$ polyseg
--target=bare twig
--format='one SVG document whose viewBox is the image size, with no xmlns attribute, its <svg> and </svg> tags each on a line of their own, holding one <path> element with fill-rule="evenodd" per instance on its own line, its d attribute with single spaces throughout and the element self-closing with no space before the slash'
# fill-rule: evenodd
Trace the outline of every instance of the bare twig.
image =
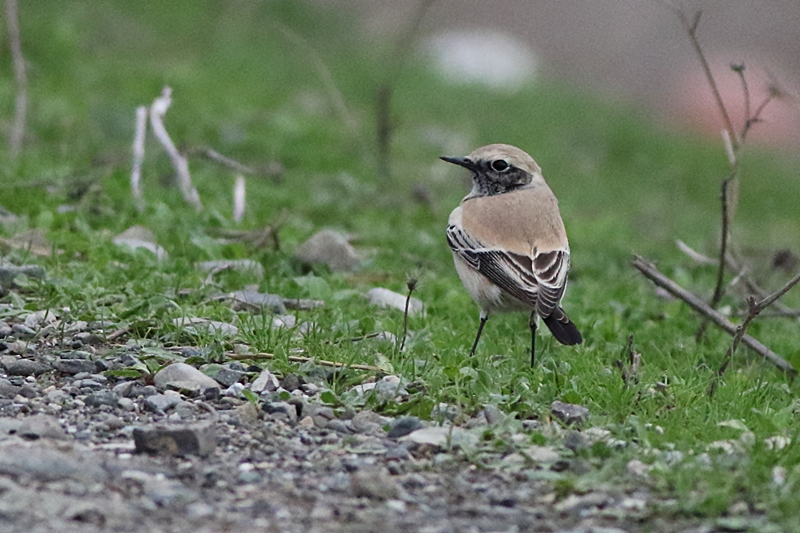
<svg viewBox="0 0 800 533">
<path fill-rule="evenodd" d="M 245 179 L 242 175 L 237 176 L 234 188 L 234 199 L 233 218 L 234 222 L 239 223 L 243 220 L 245 209 L 245 197 L 246 193 L 245 188 Z"/>
<path fill-rule="evenodd" d="M 16 157 L 21 151 L 24 138 L 26 120 L 27 98 L 27 78 L 25 60 L 22 52 L 17 0 L 5 0 L 6 14 L 13 68 L 16 86 L 15 109 L 14 121 L 9 139 L 9 149 L 12 156 Z"/>
<path fill-rule="evenodd" d="M 636 255 L 632 263 L 645 277 L 674 296 L 682 300 L 721 329 L 733 336 L 737 334 L 737 326 L 707 304 L 665 276 L 650 262 Z M 748 347 L 783 371 L 793 377 L 797 375 L 796 369 L 787 361 L 754 338 L 743 333 L 740 342 Z M 800 281 L 799 275 L 794 282 Z M 791 286 L 782 291 L 785 293 Z"/>
<path fill-rule="evenodd" d="M 133 155 L 131 179 L 131 190 L 134 201 L 138 210 L 141 211 L 144 206 L 142 193 L 140 185 L 141 177 L 141 168 L 145 151 L 145 143 L 147 119 L 148 110 L 146 106 L 139 106 L 136 111 L 136 119 L 135 134 L 133 146 Z"/>
<path fill-rule="evenodd" d="M 702 13 L 701 11 L 696 12 L 691 22 L 688 19 L 684 10 L 679 8 L 676 10 L 680 20 L 690 39 L 691 43 L 697 54 L 706 78 L 724 122 L 730 136 L 734 152 L 738 151 L 740 142 L 727 110 L 725 106 L 708 62 L 697 37 L 697 31 Z"/>
<path fill-rule="evenodd" d="M 252 175 L 257 174 L 257 170 L 252 167 L 245 165 L 210 148 L 199 148 L 195 149 L 189 150 L 189 154 L 192 155 L 198 153 L 213 161 L 230 168 L 240 173 Z"/>
<path fill-rule="evenodd" d="M 171 104 L 171 87 L 165 87 L 159 97 L 155 99 L 150 108 L 150 120 L 152 131 L 167 153 L 176 172 L 179 187 L 186 201 L 198 211 L 202 210 L 203 206 L 196 189 L 192 183 L 187 160 L 177 149 L 169 136 L 163 123 L 163 117 Z"/>
<path fill-rule="evenodd" d="M 624 353 L 627 357 L 627 365 L 621 360 L 616 360 L 615 364 L 620 370 L 623 383 L 626 388 L 639 382 L 638 372 L 641 362 L 641 354 L 637 352 L 633 349 L 633 342 L 634 336 L 630 333 Z"/>
<path fill-rule="evenodd" d="M 301 363 L 312 362 L 321 366 L 325 366 L 337 368 L 343 368 L 357 370 L 362 370 L 376 372 L 381 372 L 381 369 L 377 366 L 361 364 L 348 364 L 334 361 L 322 360 L 301 356 L 290 356 L 286 356 L 288 361 Z M 248 360 L 273 359 L 277 356 L 271 353 L 262 353 L 242 355 L 230 353 L 225 353 L 226 357 L 233 360 Z"/>
<path fill-rule="evenodd" d="M 677 238 L 676 245 L 680 251 L 687 255 L 690 258 L 697 263 L 704 265 L 716 265 L 717 263 L 715 260 L 694 250 L 681 240 Z"/>
</svg>

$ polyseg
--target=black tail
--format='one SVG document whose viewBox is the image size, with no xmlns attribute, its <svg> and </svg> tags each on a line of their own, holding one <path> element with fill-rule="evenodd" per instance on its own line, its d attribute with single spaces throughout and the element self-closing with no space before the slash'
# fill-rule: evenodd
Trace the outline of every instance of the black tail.
<svg viewBox="0 0 800 533">
<path fill-rule="evenodd" d="M 576 326 L 571 322 L 562 309 L 558 308 L 550 315 L 543 318 L 545 324 L 554 336 L 561 344 L 568 345 L 572 345 L 581 344 L 583 340 L 581 335 Z"/>
</svg>

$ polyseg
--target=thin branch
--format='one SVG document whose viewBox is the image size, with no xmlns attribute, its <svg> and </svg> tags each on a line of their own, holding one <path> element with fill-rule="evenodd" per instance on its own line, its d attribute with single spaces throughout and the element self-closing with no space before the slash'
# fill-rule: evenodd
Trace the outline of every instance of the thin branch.
<svg viewBox="0 0 800 533">
<path fill-rule="evenodd" d="M 400 347 L 399 351 L 402 352 L 404 348 L 407 337 L 408 331 L 408 317 L 409 307 L 412 295 L 417 286 L 418 280 L 416 277 L 409 277 L 407 281 L 408 294 L 406 298 L 404 310 L 403 333 L 402 341 Z"/>
<path fill-rule="evenodd" d="M 204 156 L 213 161 L 223 165 L 243 174 L 253 175 L 257 174 L 257 170 L 252 167 L 245 165 L 210 148 L 199 148 L 195 149 L 189 150 L 190 155 L 195 153 L 199 153 Z"/>
<path fill-rule="evenodd" d="M 144 205 L 142 193 L 140 185 L 141 175 L 141 168 L 145 151 L 145 142 L 148 110 L 146 106 L 139 106 L 136 111 L 136 119 L 135 134 L 133 146 L 133 155 L 131 179 L 131 190 L 134 201 L 139 211 L 143 209 Z"/>
<path fill-rule="evenodd" d="M 203 206 L 196 189 L 192 183 L 187 160 L 177 149 L 169 136 L 163 123 L 163 117 L 171 104 L 171 87 L 165 87 L 159 97 L 155 99 L 150 108 L 150 120 L 152 131 L 167 153 L 176 172 L 179 187 L 184 197 L 185 201 L 191 205 L 198 211 L 202 210 Z"/>
<path fill-rule="evenodd" d="M 26 120 L 27 100 L 27 80 L 25 60 L 22 52 L 17 0 L 5 0 L 6 14 L 13 68 L 16 85 L 15 110 L 14 121 L 9 139 L 9 149 L 12 156 L 16 157 L 21 151 L 24 138 Z"/>
<path fill-rule="evenodd" d="M 633 266 L 654 283 L 668 292 L 686 303 L 721 329 L 733 336 L 737 334 L 737 326 L 729 321 L 726 317 L 713 309 L 707 304 L 665 276 L 650 262 L 636 255 L 632 262 Z M 792 377 L 797 375 L 796 369 L 787 361 L 754 338 L 742 333 L 741 343 L 745 345 Z M 800 276 L 796 279 L 800 282 Z"/>
<path fill-rule="evenodd" d="M 287 356 L 288 361 L 301 363 L 312 362 L 321 366 L 325 366 L 337 368 L 343 368 L 357 370 L 362 370 L 376 372 L 383 371 L 377 366 L 361 364 L 348 364 L 339 362 L 324 360 L 301 356 L 291 356 Z M 275 359 L 276 355 L 269 353 L 260 353 L 248 355 L 242 355 L 230 353 L 224 355 L 231 360 L 248 360 L 271 359 Z"/>
<path fill-rule="evenodd" d="M 701 11 L 696 12 L 692 21 L 693 22 L 689 22 L 683 9 L 677 9 L 678 16 L 685 29 L 696 52 L 715 100 L 718 108 L 724 120 L 725 126 L 731 136 L 731 140 L 734 151 L 738 151 L 740 143 L 727 110 L 725 106 L 708 62 L 697 37 L 697 31 L 702 13 Z"/>
</svg>

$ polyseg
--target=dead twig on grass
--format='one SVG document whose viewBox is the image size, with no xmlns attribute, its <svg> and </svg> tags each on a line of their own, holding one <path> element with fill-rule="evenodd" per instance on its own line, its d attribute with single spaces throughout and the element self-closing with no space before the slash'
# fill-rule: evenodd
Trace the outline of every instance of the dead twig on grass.
<svg viewBox="0 0 800 533">
<path fill-rule="evenodd" d="M 150 108 L 150 120 L 152 131 L 167 153 L 175 170 L 179 187 L 186 201 L 198 211 L 202 210 L 203 206 L 196 189 L 192 183 L 187 160 L 178 150 L 169 136 L 163 123 L 163 117 L 171 104 L 171 87 L 164 87 L 161 96 L 156 98 Z"/>
<path fill-rule="evenodd" d="M 621 373 L 622 380 L 625 387 L 637 384 L 639 380 L 639 376 L 638 373 L 641 362 L 641 354 L 637 352 L 633 349 L 634 334 L 630 334 L 628 340 L 624 353 L 627 359 L 627 365 L 621 360 L 615 360 L 615 365 L 617 366 Z"/>
<path fill-rule="evenodd" d="M 139 106 L 136 111 L 136 120 L 135 133 L 133 147 L 133 154 L 131 180 L 131 190 L 134 201 L 138 210 L 142 211 L 144 207 L 144 202 L 140 184 L 141 178 L 141 168 L 145 151 L 145 146 L 146 130 L 148 110 L 146 106 Z"/>
<path fill-rule="evenodd" d="M 315 359 L 310 357 L 300 356 L 290 356 L 286 356 L 288 361 L 301 363 L 312 362 L 321 366 L 378 372 L 383 372 L 378 366 L 360 364 L 349 364 L 332 361 Z M 262 353 L 243 355 L 229 353 L 225 353 L 226 357 L 233 360 L 246 360 L 275 359 L 275 354 L 267 353 Z"/>
<path fill-rule="evenodd" d="M 680 299 L 721 329 L 733 336 L 737 335 L 738 326 L 734 324 L 703 301 L 664 275 L 650 262 L 637 255 L 632 262 L 633 266 L 654 283 L 674 296 Z M 754 338 L 742 331 L 740 342 L 793 378 L 797 375 L 797 370 L 787 361 Z M 778 297 L 790 289 L 791 285 L 783 291 Z M 793 280 L 795 284 L 800 280 L 798 275 L 797 281 Z"/>
<path fill-rule="evenodd" d="M 21 34 L 19 25 L 17 0 L 6 0 L 5 5 L 11 55 L 16 88 L 14 120 L 9 139 L 9 149 L 12 157 L 16 157 L 21 151 L 24 138 L 26 120 L 27 100 L 27 80 L 26 67 L 21 45 Z"/>
</svg>

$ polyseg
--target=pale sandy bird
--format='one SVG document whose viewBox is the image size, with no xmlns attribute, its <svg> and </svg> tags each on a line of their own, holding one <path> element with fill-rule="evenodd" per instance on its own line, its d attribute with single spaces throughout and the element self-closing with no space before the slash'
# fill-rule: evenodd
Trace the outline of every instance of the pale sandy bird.
<svg viewBox="0 0 800 533">
<path fill-rule="evenodd" d="M 529 154 L 513 146 L 502 144 L 493 144 L 476 149 L 466 157 L 441 157 L 445 161 L 467 168 L 472 172 L 473 188 L 450 215 L 447 231 L 447 241 L 452 250 L 457 271 L 465 287 L 480 308 L 480 326 L 471 350 L 473 356 L 488 317 L 493 312 L 530 310 L 531 348 L 531 366 L 535 360 L 535 338 L 538 316 L 542 319 L 555 338 L 562 344 L 573 345 L 582 343 L 582 336 L 559 305 L 566 289 L 570 258 L 570 251 L 557 200 L 543 178 L 539 167 Z"/>
</svg>

